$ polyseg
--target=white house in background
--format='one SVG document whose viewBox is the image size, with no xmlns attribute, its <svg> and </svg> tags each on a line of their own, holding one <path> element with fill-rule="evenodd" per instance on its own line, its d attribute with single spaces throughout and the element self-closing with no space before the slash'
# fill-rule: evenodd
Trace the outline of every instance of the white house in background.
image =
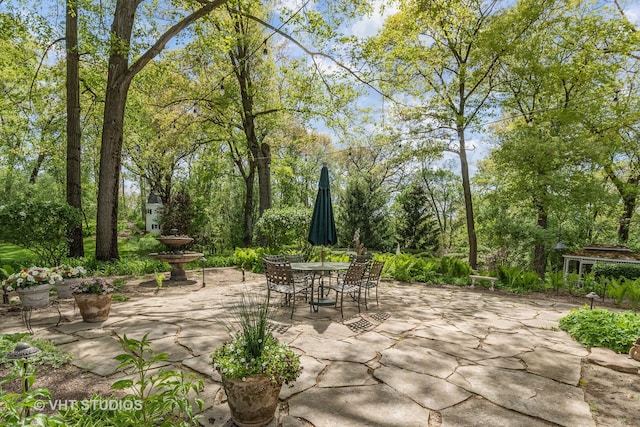
<svg viewBox="0 0 640 427">
<path fill-rule="evenodd" d="M 640 264 L 640 254 L 632 252 L 629 248 L 623 246 L 611 245 L 599 245 L 593 244 L 580 250 L 570 252 L 563 254 L 563 269 L 565 280 L 569 273 L 573 272 L 577 273 L 581 278 L 583 274 L 589 273 L 594 264 L 599 263 L 632 264 Z"/>
<path fill-rule="evenodd" d="M 159 222 L 160 218 L 161 209 L 163 205 L 160 197 L 154 193 L 151 193 L 148 198 L 146 205 L 146 232 L 153 234 L 161 234 L 160 226 Z"/>
</svg>

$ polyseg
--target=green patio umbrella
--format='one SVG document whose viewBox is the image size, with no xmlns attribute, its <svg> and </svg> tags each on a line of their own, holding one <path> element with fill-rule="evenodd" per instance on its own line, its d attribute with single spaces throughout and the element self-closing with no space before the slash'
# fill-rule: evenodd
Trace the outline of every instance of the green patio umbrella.
<svg viewBox="0 0 640 427">
<path fill-rule="evenodd" d="M 337 235 L 331 200 L 329 174 L 327 164 L 323 163 L 319 182 L 319 186 L 308 236 L 308 241 L 313 245 L 318 246 L 322 246 L 322 260 L 324 263 L 324 246 L 333 245 L 337 243 Z"/>
</svg>

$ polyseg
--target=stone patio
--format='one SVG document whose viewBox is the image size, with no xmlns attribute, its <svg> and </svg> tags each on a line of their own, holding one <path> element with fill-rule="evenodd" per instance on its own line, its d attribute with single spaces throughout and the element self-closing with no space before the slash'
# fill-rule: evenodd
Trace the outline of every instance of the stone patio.
<svg viewBox="0 0 640 427">
<path fill-rule="evenodd" d="M 591 357 L 603 366 L 610 365 L 637 374 L 640 362 L 596 348 L 593 355 L 558 328 L 557 320 L 576 306 L 555 302 L 517 299 L 495 293 L 469 292 L 465 289 L 432 287 L 382 280 L 379 291 L 380 305 L 371 304 L 359 314 L 355 303 L 345 303 L 345 317 L 333 307 L 323 307 L 313 314 L 301 300 L 291 321 L 286 308 L 277 319 L 275 335 L 292 346 L 302 356 L 303 372 L 292 388 L 283 387 L 280 397 L 283 402 L 271 427 L 425 426 L 596 426 L 580 384 L 582 359 Z M 195 284 L 181 288 L 167 287 L 154 296 L 134 297 L 125 302 L 114 302 L 109 320 L 100 324 L 84 324 L 70 302 L 60 304 L 64 320 L 57 328 L 49 310 L 34 311 L 32 325 L 36 336 L 51 339 L 73 355 L 73 364 L 102 376 L 120 377 L 114 356 L 122 352 L 117 338 L 124 336 L 140 338 L 147 333 L 154 349 L 168 353 L 174 369 L 197 372 L 205 378 L 205 408 L 201 422 L 205 426 L 232 426 L 218 375 L 211 370 L 209 354 L 228 338 L 229 307 L 245 291 L 262 291 L 265 282 L 261 276 L 248 274 L 246 282 L 216 285 L 216 280 L 232 272 L 228 269 L 209 269 L 206 277 L 207 287 L 200 287 L 201 272 L 189 272 Z M 3 328 L 5 333 L 26 331 L 17 313 Z"/>
</svg>

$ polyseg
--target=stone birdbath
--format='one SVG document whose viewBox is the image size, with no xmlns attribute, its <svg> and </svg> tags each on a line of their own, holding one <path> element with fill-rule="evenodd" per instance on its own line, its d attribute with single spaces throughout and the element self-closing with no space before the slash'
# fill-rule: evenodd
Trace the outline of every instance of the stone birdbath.
<svg viewBox="0 0 640 427">
<path fill-rule="evenodd" d="M 179 248 L 195 240 L 187 235 L 179 235 L 177 229 L 172 229 L 169 235 L 164 235 L 155 238 L 168 247 L 170 250 L 166 252 L 154 253 L 148 255 L 155 259 L 169 263 L 172 268 L 169 280 L 173 282 L 187 281 L 186 273 L 183 267 L 186 263 L 202 258 L 205 254 L 196 252 L 179 250 Z"/>
</svg>

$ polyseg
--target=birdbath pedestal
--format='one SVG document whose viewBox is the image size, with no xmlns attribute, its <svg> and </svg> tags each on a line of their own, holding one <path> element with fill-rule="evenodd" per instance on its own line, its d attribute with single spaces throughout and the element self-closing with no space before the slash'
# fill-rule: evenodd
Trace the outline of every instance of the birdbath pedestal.
<svg viewBox="0 0 640 427">
<path fill-rule="evenodd" d="M 150 256 L 155 259 L 169 263 L 172 268 L 169 280 L 173 282 L 183 281 L 187 281 L 186 273 L 183 266 L 187 263 L 203 257 L 205 254 L 196 252 L 179 250 L 179 248 L 193 241 L 193 237 L 177 235 L 177 230 L 172 230 L 173 235 L 164 236 L 160 236 L 156 238 L 159 241 L 169 247 L 172 251 L 159 253 L 151 253 Z"/>
</svg>

